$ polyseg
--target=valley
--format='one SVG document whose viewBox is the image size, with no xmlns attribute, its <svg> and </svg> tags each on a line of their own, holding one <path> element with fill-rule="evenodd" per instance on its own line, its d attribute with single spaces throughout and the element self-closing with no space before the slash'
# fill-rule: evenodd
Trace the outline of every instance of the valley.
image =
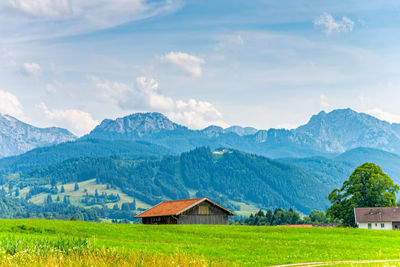
<svg viewBox="0 0 400 267">
<path fill-rule="evenodd" d="M 331 148 L 324 150 L 314 145 L 316 140 L 339 144 L 337 133 L 321 134 L 334 131 L 340 120 L 359 119 L 363 124 L 353 136 L 359 140 L 363 130 L 371 132 L 370 125 L 377 122 L 375 118 L 349 110 L 340 110 L 313 116 L 309 123 L 295 131 L 279 130 L 257 131 L 252 128 L 233 127 L 226 129 L 213 126 L 200 131 L 192 130 L 174 123 L 160 113 L 141 113 L 115 120 L 106 120 L 89 134 L 77 140 L 54 145 L 36 148 L 20 155 L 0 159 L 0 187 L 3 197 L 11 197 L 20 202 L 27 201 L 39 207 L 49 202 L 53 205 L 68 205 L 89 210 L 94 209 L 120 212 L 124 203 L 136 203 L 131 211 L 137 213 L 164 200 L 200 197 L 209 197 L 235 211 L 239 215 L 248 215 L 260 209 L 292 208 L 306 215 L 313 209 L 326 210 L 329 204 L 327 195 L 347 178 L 357 166 L 365 162 L 376 162 L 395 182 L 400 183 L 400 155 L 386 151 L 387 147 L 358 147 L 339 153 L 346 148 Z M 373 132 L 391 131 L 387 123 L 380 120 L 381 129 Z M 307 133 L 301 137 L 293 137 L 298 132 Z M 113 214 L 122 220 L 129 216 Z M 304 136 L 312 136 L 313 144 Z M 334 120 L 335 124 L 330 125 L 329 120 Z M 265 157 L 272 154 L 280 157 Z M 75 190 L 76 183 L 80 189 Z M 268 137 L 273 133 L 273 138 Z"/>
</svg>

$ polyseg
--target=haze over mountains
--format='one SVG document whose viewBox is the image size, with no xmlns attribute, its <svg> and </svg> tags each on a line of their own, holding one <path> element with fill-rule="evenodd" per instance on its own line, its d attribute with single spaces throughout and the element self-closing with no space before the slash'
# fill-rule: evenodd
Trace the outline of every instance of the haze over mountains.
<svg viewBox="0 0 400 267">
<path fill-rule="evenodd" d="M 56 128 L 40 129 L 23 123 L 9 116 L 3 116 L 1 120 L 2 132 L 8 133 L 10 139 L 2 139 L 1 147 L 6 147 L 15 154 L 24 152 L 17 147 L 35 148 L 23 154 L 0 159 L 0 182 L 6 185 L 9 181 L 20 186 L 47 186 L 52 181 L 57 184 L 80 182 L 97 178 L 98 183 L 110 185 L 150 206 L 167 199 L 208 196 L 236 210 L 249 206 L 260 208 L 291 207 L 306 213 L 313 209 L 326 209 L 329 203 L 327 196 L 332 189 L 341 185 L 357 166 L 365 162 L 373 162 L 379 165 L 396 183 L 400 182 L 400 125 L 386 122 L 369 115 L 355 112 L 349 108 L 326 113 L 322 112 L 313 116 L 308 123 L 293 130 L 279 129 L 259 130 L 249 127 L 232 126 L 226 129 L 216 126 L 210 126 L 201 130 L 193 130 L 173 122 L 160 113 L 138 113 L 114 120 L 107 119 L 85 136 L 77 139 L 66 130 Z"/>
</svg>

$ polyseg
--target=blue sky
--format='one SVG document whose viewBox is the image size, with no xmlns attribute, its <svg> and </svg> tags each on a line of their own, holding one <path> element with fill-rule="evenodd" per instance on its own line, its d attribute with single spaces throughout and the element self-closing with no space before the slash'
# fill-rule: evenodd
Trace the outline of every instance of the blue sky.
<svg viewBox="0 0 400 267">
<path fill-rule="evenodd" d="M 134 0 L 5 0 L 0 3 L 0 111 L 41 127 L 58 126 L 67 128 L 78 135 L 86 134 L 104 118 L 114 118 L 141 111 L 157 111 L 163 113 L 176 122 L 198 129 L 213 124 L 224 126 L 234 125 L 251 126 L 261 129 L 272 128 L 293 128 L 307 122 L 311 115 L 320 111 L 348 107 L 393 122 L 400 122 L 400 67 L 400 28 L 400 3 L 396 1 L 294 1 L 242 1 L 170 0 L 156 1 Z"/>
</svg>

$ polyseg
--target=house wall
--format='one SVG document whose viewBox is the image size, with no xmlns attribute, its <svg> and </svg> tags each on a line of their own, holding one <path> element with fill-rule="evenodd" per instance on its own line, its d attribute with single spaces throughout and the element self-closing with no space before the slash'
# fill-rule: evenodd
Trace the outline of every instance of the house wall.
<svg viewBox="0 0 400 267">
<path fill-rule="evenodd" d="M 177 224 L 177 220 L 174 218 L 170 216 L 160 216 L 156 217 L 146 217 L 142 218 L 142 224 Z"/>
<path fill-rule="evenodd" d="M 178 224 L 202 224 L 223 225 L 228 225 L 228 215 L 181 215 L 178 220 Z"/>
<path fill-rule="evenodd" d="M 205 201 L 179 215 L 178 224 L 202 224 L 225 225 L 229 224 L 228 218 L 228 214 L 223 210 L 218 207 L 213 205 L 206 201 Z M 208 206 L 208 214 L 199 214 L 200 209 L 202 208 L 198 207 L 203 205 Z"/>
<path fill-rule="evenodd" d="M 370 223 L 357 223 L 358 227 L 358 228 L 363 229 L 367 229 L 384 230 L 392 230 L 392 222 L 372 222 Z M 371 228 L 368 227 L 368 224 L 371 224 Z M 384 224 L 384 226 L 382 229 L 381 224 Z"/>
</svg>

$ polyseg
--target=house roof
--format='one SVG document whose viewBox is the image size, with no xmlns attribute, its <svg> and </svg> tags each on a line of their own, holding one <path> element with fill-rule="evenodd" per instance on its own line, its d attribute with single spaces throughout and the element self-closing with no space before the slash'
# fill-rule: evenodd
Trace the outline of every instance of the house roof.
<svg viewBox="0 0 400 267">
<path fill-rule="evenodd" d="M 369 207 L 365 208 L 356 208 L 354 209 L 355 219 L 356 223 L 363 222 L 388 222 L 399 221 L 400 223 L 400 207 Z"/>
<path fill-rule="evenodd" d="M 206 198 L 197 198 L 193 199 L 186 199 L 182 200 L 166 201 L 162 202 L 155 206 L 138 215 L 134 218 L 151 217 L 165 216 L 174 215 L 178 215 L 191 208 L 205 201 L 207 201 L 225 211 L 230 215 L 234 215 L 233 212 Z"/>
</svg>

